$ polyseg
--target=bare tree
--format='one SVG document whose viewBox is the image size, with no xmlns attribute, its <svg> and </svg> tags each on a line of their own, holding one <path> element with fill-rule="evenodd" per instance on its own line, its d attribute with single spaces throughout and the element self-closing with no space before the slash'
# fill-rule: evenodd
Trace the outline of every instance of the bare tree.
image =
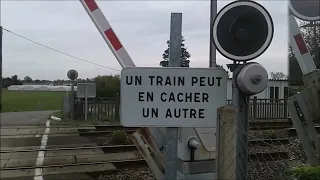
<svg viewBox="0 0 320 180">
<path fill-rule="evenodd" d="M 283 79 L 287 77 L 283 72 L 272 72 L 270 73 L 271 79 L 276 80 L 278 80 Z"/>
</svg>

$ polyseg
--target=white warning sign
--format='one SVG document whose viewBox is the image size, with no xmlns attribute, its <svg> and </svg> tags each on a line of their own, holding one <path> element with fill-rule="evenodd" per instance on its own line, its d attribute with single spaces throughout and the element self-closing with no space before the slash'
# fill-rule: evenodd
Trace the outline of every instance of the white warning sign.
<svg viewBox="0 0 320 180">
<path fill-rule="evenodd" d="M 216 68 L 160 68 L 128 67 L 121 70 L 121 116 L 121 125 L 129 127 L 216 127 L 217 108 L 226 105 L 227 87 L 227 73 L 224 69 Z"/>
</svg>

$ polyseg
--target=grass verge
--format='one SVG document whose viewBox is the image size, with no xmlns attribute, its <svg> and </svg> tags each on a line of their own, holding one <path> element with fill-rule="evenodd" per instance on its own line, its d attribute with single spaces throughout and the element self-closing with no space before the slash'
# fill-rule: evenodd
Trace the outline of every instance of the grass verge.
<svg viewBox="0 0 320 180">
<path fill-rule="evenodd" d="M 25 91 L 8 91 L 7 89 L 3 89 L 2 99 L 3 107 L 3 112 L 15 112 L 30 111 L 51 110 L 58 110 L 62 109 L 63 97 L 67 92 L 35 92 L 29 91 L 31 92 Z"/>
</svg>

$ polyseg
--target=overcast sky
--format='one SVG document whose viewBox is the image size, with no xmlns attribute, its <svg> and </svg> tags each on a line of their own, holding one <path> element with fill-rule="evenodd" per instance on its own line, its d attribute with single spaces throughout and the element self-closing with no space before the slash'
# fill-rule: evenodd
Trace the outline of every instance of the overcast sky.
<svg viewBox="0 0 320 180">
<path fill-rule="evenodd" d="M 183 26 L 182 33 L 186 40 L 185 43 L 191 56 L 190 67 L 209 67 L 209 17 L 210 1 L 198 1 L 98 1 L 98 4 L 109 21 L 115 32 L 137 66 L 152 66 L 159 67 L 159 62 L 166 47 L 166 42 L 169 38 L 170 12 L 183 12 Z M 79 1 L 7 1 L 1 1 L 1 24 L 5 28 L 33 40 L 74 56 L 99 64 L 121 70 L 120 66 L 82 6 Z M 97 66 L 83 62 L 45 48 L 4 31 L 3 40 L 3 76 L 7 77 L 16 74 L 21 78 L 27 75 L 34 79 L 66 79 L 66 74 L 69 69 L 77 69 L 80 78 L 92 78 L 98 75 L 118 74 L 121 72 Z M 269 72 L 274 71 L 287 73 L 287 10 L 286 1 L 282 0 L 272 1 L 258 1 L 271 13 L 275 26 L 275 33 L 272 43 L 267 51 L 257 59 Z M 217 52 L 217 63 L 225 66 L 229 61 Z M 218 2 L 218 10 L 232 1 L 223 0 Z"/>
</svg>

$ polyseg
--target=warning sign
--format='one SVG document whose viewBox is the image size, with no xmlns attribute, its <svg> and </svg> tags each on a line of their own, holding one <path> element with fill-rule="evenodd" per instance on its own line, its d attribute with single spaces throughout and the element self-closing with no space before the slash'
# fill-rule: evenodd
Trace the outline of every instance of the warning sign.
<svg viewBox="0 0 320 180">
<path fill-rule="evenodd" d="M 227 87 L 227 73 L 224 69 L 216 68 L 152 68 L 131 67 L 125 68 L 121 71 L 121 125 L 129 127 L 216 127 L 216 112 L 217 108 L 226 105 Z"/>
</svg>

